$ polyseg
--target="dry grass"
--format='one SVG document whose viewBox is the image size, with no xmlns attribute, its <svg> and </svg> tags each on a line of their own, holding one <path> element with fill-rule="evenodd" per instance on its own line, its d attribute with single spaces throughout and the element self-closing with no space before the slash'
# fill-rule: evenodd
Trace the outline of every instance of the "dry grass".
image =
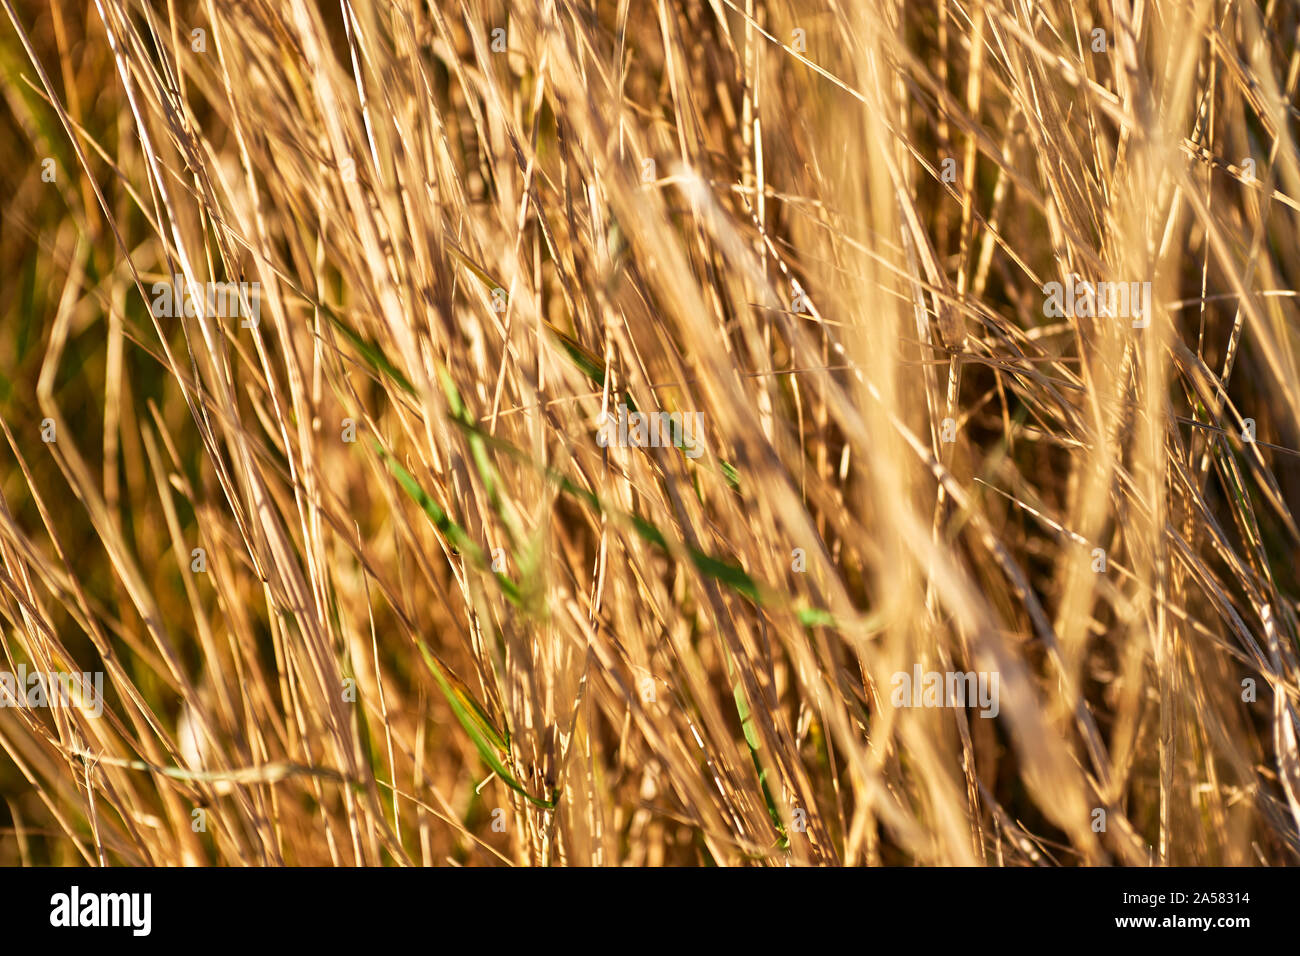
<svg viewBox="0 0 1300 956">
<path fill-rule="evenodd" d="M 1300 384 L 1296 7 L 1273 0 L 936 0 L 656 0 L 542 3 L 264 0 L 2 0 L 4 233 L 0 237 L 0 616 L 5 669 L 104 671 L 106 708 L 0 709 L 0 864 L 1283 864 L 1300 858 L 1299 623 Z M 1045 316 L 1043 285 L 1069 276 L 1153 284 L 1152 320 Z M 704 453 L 600 445 L 598 422 L 628 395 L 637 409 L 702 413 Z M 151 315 L 152 284 L 170 278 L 260 283 L 261 321 Z M 1001 712 L 892 706 L 891 675 L 921 670 L 997 672 Z"/>
</svg>

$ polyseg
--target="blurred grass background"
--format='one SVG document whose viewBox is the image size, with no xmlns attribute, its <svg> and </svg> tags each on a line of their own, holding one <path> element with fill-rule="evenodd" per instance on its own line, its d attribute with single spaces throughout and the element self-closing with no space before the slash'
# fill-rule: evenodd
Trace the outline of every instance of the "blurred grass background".
<svg viewBox="0 0 1300 956">
<path fill-rule="evenodd" d="M 0 864 L 1283 864 L 1300 854 L 1297 597 L 1300 365 L 1296 360 L 1297 13 L 1289 3 L 763 2 L 492 3 L 6 3 L 0 31 L 0 418 L 7 438 L 0 478 L 0 631 L 9 668 L 106 670 L 106 712 L 0 710 Z M 1073 272 L 1096 281 L 1152 281 L 1158 306 L 1147 331 L 1116 320 L 1045 318 L 1042 285 Z M 703 413 L 708 454 L 694 463 L 672 449 L 600 449 L 595 424 L 624 395 L 638 408 Z M 891 708 L 890 676 L 918 662 L 927 670 L 998 670 L 1003 714 Z M 262 285 L 260 325 L 150 316 L 148 289 L 173 275 Z"/>
</svg>

